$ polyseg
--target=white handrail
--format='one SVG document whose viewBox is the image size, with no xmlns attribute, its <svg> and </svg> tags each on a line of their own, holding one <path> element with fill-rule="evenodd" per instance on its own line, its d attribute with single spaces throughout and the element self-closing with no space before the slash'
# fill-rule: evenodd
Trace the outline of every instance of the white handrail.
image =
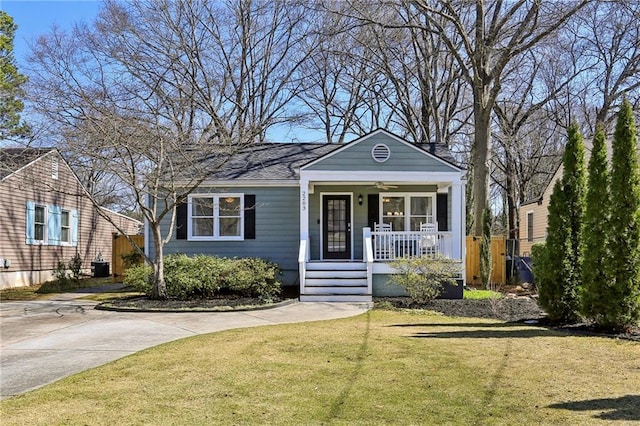
<svg viewBox="0 0 640 426">
<path fill-rule="evenodd" d="M 372 239 L 371 228 L 367 227 L 363 227 L 363 259 L 366 264 L 367 280 L 367 284 L 368 294 L 372 294 L 372 279 L 373 269 L 374 255 Z"/>
<path fill-rule="evenodd" d="M 300 240 L 299 257 L 298 256 L 299 270 L 300 294 L 304 294 L 305 288 L 306 264 L 307 260 L 309 259 L 308 242 L 305 238 L 304 240 Z"/>
</svg>

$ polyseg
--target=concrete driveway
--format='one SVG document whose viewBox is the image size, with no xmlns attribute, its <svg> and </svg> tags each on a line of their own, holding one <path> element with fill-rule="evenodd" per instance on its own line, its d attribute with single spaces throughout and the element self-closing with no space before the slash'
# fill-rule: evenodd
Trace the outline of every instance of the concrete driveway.
<svg viewBox="0 0 640 426">
<path fill-rule="evenodd" d="M 208 313 L 126 313 L 94 310 L 95 302 L 75 299 L 82 294 L 62 294 L 54 300 L 0 303 L 0 399 L 5 399 L 42 386 L 68 376 L 159 344 L 190 336 L 238 328 L 342 318 L 357 315 L 369 309 L 369 304 L 295 302 L 275 308 L 255 311 Z"/>
</svg>

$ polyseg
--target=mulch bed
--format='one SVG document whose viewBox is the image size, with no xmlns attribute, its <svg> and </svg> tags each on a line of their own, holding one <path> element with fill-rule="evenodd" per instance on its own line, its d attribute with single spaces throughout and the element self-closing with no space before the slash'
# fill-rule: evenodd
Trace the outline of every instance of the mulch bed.
<svg viewBox="0 0 640 426">
<path fill-rule="evenodd" d="M 640 326 L 623 333 L 611 333 L 600 330 L 588 323 L 566 324 L 560 325 L 551 323 L 548 319 L 546 314 L 538 305 L 534 297 L 508 295 L 499 299 L 482 299 L 478 300 L 464 299 L 437 299 L 421 305 L 414 303 L 409 297 L 383 298 L 374 298 L 375 302 L 387 302 L 396 308 L 417 309 L 423 309 L 438 312 L 450 316 L 496 319 L 508 322 L 516 322 L 542 326 L 581 335 L 593 335 L 631 340 L 640 342 Z"/>
<path fill-rule="evenodd" d="M 538 305 L 535 299 L 530 297 L 506 297 L 499 299 L 482 299 L 478 300 L 464 299 L 437 299 L 421 305 L 417 304 L 407 297 L 390 297 L 386 298 L 375 298 L 375 302 L 387 302 L 397 308 L 422 309 L 434 311 L 450 316 L 484 318 L 497 319 L 510 322 L 526 321 L 527 320 L 540 322 L 546 318 L 546 314 Z"/>
<path fill-rule="evenodd" d="M 257 298 L 253 298 L 236 296 L 226 296 L 217 298 L 207 299 L 177 300 L 173 299 L 167 300 L 153 300 L 146 297 L 138 297 L 114 300 L 97 305 L 99 309 L 126 310 L 146 312 L 151 311 L 184 312 L 203 311 L 227 311 L 257 309 L 262 309 L 276 306 L 280 300 L 273 303 L 265 303 Z"/>
</svg>

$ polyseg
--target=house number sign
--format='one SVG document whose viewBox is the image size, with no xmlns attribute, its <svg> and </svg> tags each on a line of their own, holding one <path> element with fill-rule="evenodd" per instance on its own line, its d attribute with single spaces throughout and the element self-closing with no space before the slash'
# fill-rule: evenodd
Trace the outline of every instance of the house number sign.
<svg viewBox="0 0 640 426">
<path fill-rule="evenodd" d="M 302 210 L 305 211 L 306 211 L 307 201 L 307 192 L 303 190 L 301 196 L 302 206 Z"/>
</svg>

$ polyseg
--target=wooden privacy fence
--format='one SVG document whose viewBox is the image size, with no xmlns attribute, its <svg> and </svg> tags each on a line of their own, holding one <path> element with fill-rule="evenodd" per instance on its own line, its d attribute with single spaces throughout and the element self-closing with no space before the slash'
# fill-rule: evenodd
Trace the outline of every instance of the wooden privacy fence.
<svg viewBox="0 0 640 426">
<path fill-rule="evenodd" d="M 494 236 L 491 240 L 492 271 L 490 280 L 492 284 L 498 284 L 502 285 L 506 284 L 507 279 L 506 268 L 506 236 Z M 481 285 L 480 274 L 480 247 L 481 237 L 467 236 L 466 239 L 466 281 L 468 285 Z"/>
<path fill-rule="evenodd" d="M 112 282 L 121 282 L 124 277 L 125 265 L 122 255 L 127 255 L 134 251 L 134 248 L 128 238 L 124 235 L 114 234 L 112 244 L 112 263 L 111 267 L 112 273 Z M 144 249 L 144 235 L 131 235 L 130 238 L 140 247 Z"/>
</svg>

